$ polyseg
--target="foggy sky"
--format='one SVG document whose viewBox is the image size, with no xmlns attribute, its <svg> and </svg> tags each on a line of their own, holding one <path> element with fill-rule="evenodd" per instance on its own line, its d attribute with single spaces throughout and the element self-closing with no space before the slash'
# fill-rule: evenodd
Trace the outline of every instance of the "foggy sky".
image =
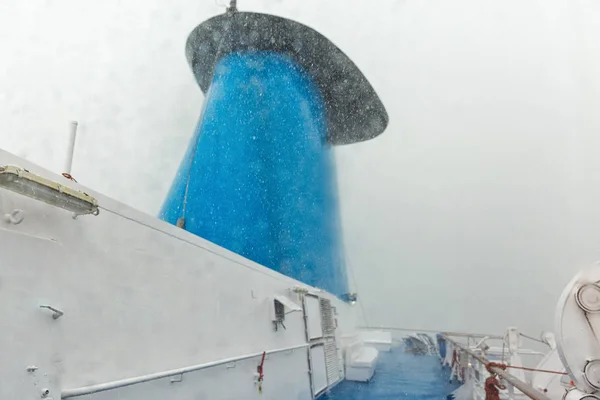
<svg viewBox="0 0 600 400">
<path fill-rule="evenodd" d="M 287 16 L 316 29 L 333 41 L 358 65 L 380 95 L 391 118 L 387 131 L 374 141 L 341 147 L 336 151 L 347 259 L 370 324 L 446 330 L 500 332 L 508 326 L 517 326 L 530 335 L 553 329 L 554 307 L 563 287 L 577 271 L 600 258 L 600 16 L 598 0 L 339 0 L 240 0 L 239 9 Z M 70 119 L 81 123 L 72 174 L 82 184 L 151 214 L 157 213 L 197 122 L 203 98 L 185 61 L 184 46 L 188 33 L 202 21 L 225 10 L 212 0 L 46 1 L 3 0 L 0 4 L 0 146 L 57 172 L 63 172 Z"/>
</svg>

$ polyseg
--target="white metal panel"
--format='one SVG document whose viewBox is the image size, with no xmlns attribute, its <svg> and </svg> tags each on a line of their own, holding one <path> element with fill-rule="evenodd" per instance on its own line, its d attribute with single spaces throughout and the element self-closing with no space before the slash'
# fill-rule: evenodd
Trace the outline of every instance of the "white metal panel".
<svg viewBox="0 0 600 400">
<path fill-rule="evenodd" d="M 325 350 L 323 345 L 318 345 L 310 348 L 311 355 L 312 369 L 313 389 L 315 395 L 320 392 L 327 388 L 328 384 L 326 366 L 325 354 Z"/>
<path fill-rule="evenodd" d="M 69 309 L 61 318 L 53 319 L 53 311 L 39 306 L 50 306 L 56 309 L 65 310 L 63 298 L 58 283 L 68 276 L 72 267 L 63 246 L 52 240 L 0 229 L 0 330 L 2 338 L 0 342 L 0 353 L 2 357 L 0 364 L 0 399 L 40 398 L 42 390 L 49 389 L 49 397 L 60 398 L 57 373 L 60 363 L 55 354 L 62 349 L 57 347 L 66 318 L 70 317 Z M 35 371 L 25 372 L 28 366 L 35 367 Z M 29 216 L 25 215 L 24 225 Z M 3 191 L 0 196 L 5 196 Z"/>
<path fill-rule="evenodd" d="M 323 337 L 322 320 L 320 306 L 320 302 L 318 297 L 307 295 L 305 298 L 305 302 L 306 308 L 309 339 L 317 339 Z"/>
<path fill-rule="evenodd" d="M 15 209 L 24 209 L 25 220 L 17 226 L 0 220 L 0 230 L 11 236 L 0 241 L 0 324 L 3 336 L 14 338 L 2 346 L 6 369 L 2 376 L 20 376 L 29 364 L 37 365 L 41 377 L 48 371 L 38 360 L 47 356 L 59 365 L 61 389 L 71 389 L 100 384 L 271 349 L 291 346 L 306 342 L 304 321 L 300 312 L 287 314 L 286 329 L 274 330 L 269 314 L 271 296 L 288 294 L 299 282 L 266 268 L 174 226 L 147 215 L 69 181 L 71 185 L 95 196 L 103 209 L 97 217 L 80 217 L 74 220 L 70 212 L 6 191 L 0 192 L 0 208 L 5 214 Z M 269 383 L 269 368 L 276 368 L 288 378 L 284 393 L 294 393 L 298 399 L 310 398 L 306 354 L 303 350 L 303 362 L 285 363 L 269 366 L 271 355 L 265 362 L 265 394 Z M 63 178 L 0 150 L 0 164 L 14 164 L 59 181 Z M 1 398 L 22 398 L 10 390 L 19 390 L 21 380 L 7 379 L 0 387 Z M 330 294 L 323 293 L 348 318 L 347 329 L 353 328 L 353 309 Z M 319 302 L 315 298 L 309 313 L 317 335 L 321 334 Z M 41 303 L 57 306 L 66 314 L 54 321 L 50 311 L 38 308 Z M 223 389 L 218 398 L 227 398 L 227 393 L 238 394 L 236 387 L 219 382 Z M 192 398 L 186 390 L 167 397 L 171 400 Z M 38 316 L 47 326 L 37 326 Z"/>
</svg>

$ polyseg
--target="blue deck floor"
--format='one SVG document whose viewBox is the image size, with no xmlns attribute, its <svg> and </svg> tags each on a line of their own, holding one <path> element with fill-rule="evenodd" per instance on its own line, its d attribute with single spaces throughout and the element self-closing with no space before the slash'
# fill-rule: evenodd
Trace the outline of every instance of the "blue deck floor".
<svg viewBox="0 0 600 400">
<path fill-rule="evenodd" d="M 444 400 L 458 385 L 448 383 L 449 377 L 449 368 L 441 369 L 439 357 L 408 354 L 400 347 L 394 347 L 391 352 L 381 352 L 375 373 L 370 383 L 364 383 L 344 381 L 323 397 L 324 400 L 425 400 L 429 399 Z"/>
</svg>

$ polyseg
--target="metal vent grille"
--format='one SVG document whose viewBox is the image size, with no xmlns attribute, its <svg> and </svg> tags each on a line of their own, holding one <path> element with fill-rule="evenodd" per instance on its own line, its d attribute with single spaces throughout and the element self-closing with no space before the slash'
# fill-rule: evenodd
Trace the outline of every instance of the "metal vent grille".
<svg viewBox="0 0 600 400">
<path fill-rule="evenodd" d="M 337 348 L 335 340 L 327 340 L 324 345 L 326 366 L 327 377 L 329 386 L 337 382 L 341 379 L 338 355 Z"/>
<path fill-rule="evenodd" d="M 335 336 L 335 326 L 333 312 L 330 300 L 322 298 L 320 298 L 320 308 L 322 324 L 323 334 L 325 336 Z"/>
</svg>

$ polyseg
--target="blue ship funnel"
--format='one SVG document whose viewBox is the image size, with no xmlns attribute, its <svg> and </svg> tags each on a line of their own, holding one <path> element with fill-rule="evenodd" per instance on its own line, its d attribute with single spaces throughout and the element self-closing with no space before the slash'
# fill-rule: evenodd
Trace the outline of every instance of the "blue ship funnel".
<svg viewBox="0 0 600 400">
<path fill-rule="evenodd" d="M 264 14 L 230 12 L 203 23 L 192 32 L 187 43 L 187 56 L 197 81 L 207 96 L 198 126 L 160 213 L 160 218 L 274 270 L 342 297 L 347 295 L 348 287 L 342 251 L 336 182 L 332 146 L 366 140 L 381 134 L 389 121 L 386 112 L 371 86 L 352 62 L 334 45 L 315 31 L 292 21 Z"/>
</svg>

